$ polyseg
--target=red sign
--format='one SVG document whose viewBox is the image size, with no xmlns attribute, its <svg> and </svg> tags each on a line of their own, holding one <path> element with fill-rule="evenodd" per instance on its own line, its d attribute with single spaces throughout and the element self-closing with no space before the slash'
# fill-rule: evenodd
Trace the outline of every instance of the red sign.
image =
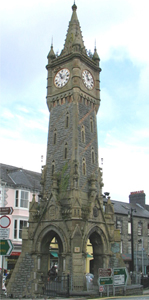
<svg viewBox="0 0 149 300">
<path fill-rule="evenodd" d="M 11 256 L 19 256 L 21 253 L 22 252 L 11 252 Z"/>
<path fill-rule="evenodd" d="M 98 271 L 98 276 L 101 277 L 108 277 L 112 276 L 112 269 L 110 268 L 106 269 L 102 268 L 99 268 Z"/>
<path fill-rule="evenodd" d="M 132 195 L 135 194 L 140 194 L 144 193 L 144 190 L 140 190 L 142 191 L 137 191 L 129 193 Z"/>
<path fill-rule="evenodd" d="M 11 207 L 0 207 L 0 215 L 11 215 L 13 212 L 13 208 Z"/>
<path fill-rule="evenodd" d="M 10 226 L 11 222 L 10 218 L 7 216 L 3 216 L 1 217 L 0 218 L 0 227 L 2 228 L 6 228 Z"/>
<path fill-rule="evenodd" d="M 103 292 L 104 290 L 104 286 L 100 286 L 99 288 L 99 292 Z"/>
</svg>

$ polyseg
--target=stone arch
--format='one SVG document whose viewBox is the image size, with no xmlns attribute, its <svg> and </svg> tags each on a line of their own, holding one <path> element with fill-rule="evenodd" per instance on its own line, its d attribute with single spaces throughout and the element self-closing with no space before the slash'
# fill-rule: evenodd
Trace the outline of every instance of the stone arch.
<svg viewBox="0 0 149 300">
<path fill-rule="evenodd" d="M 109 245 L 108 238 L 103 230 L 104 229 L 96 225 L 94 225 L 89 229 L 84 238 L 83 245 L 83 252 L 86 252 L 86 247 L 88 239 L 92 245 L 93 251 L 93 258 L 90 262 L 90 272 L 94 274 L 95 279 L 97 279 L 98 275 L 98 269 L 101 268 L 106 268 L 108 267 L 109 259 Z"/>
<path fill-rule="evenodd" d="M 58 254 L 57 252 L 58 258 L 58 271 L 59 275 L 66 270 L 64 270 L 64 261 L 63 261 L 67 251 L 67 240 L 64 233 L 62 229 L 52 224 L 51 224 L 47 226 L 41 231 L 41 232 L 38 237 L 35 244 L 35 248 L 37 253 L 37 267 L 38 271 L 39 271 L 45 275 L 47 275 L 47 274 L 49 267 L 49 261 L 50 253 L 49 248 L 50 244 L 53 239 L 55 237 L 58 245 Z"/>
</svg>

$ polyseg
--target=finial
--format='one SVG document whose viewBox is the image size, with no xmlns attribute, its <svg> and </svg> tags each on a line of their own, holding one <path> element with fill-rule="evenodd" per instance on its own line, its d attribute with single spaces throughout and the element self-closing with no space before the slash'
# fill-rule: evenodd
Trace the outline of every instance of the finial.
<svg viewBox="0 0 149 300">
<path fill-rule="evenodd" d="M 72 7 L 72 10 L 75 11 L 77 10 L 77 7 L 75 3 L 75 0 L 74 1 L 74 3 Z"/>
<path fill-rule="evenodd" d="M 51 47 L 53 47 L 53 37 L 52 35 L 51 43 Z"/>
<path fill-rule="evenodd" d="M 94 50 L 96 50 L 96 38 L 95 41 L 95 46 Z"/>
</svg>

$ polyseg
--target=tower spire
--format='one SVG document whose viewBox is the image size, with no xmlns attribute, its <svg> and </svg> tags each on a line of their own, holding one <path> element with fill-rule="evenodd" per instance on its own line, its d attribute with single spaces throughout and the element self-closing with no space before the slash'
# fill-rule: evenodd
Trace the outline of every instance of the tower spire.
<svg viewBox="0 0 149 300">
<path fill-rule="evenodd" d="M 49 60 L 54 59 L 56 57 L 53 49 L 53 35 L 52 37 L 51 44 L 51 48 L 47 57 L 48 59 Z"/>
<path fill-rule="evenodd" d="M 65 41 L 64 48 L 62 52 L 62 54 L 67 54 L 72 52 L 79 51 L 86 53 L 86 52 L 83 39 L 80 24 L 77 16 L 76 9 L 77 11 L 77 6 L 74 0 L 74 3 L 72 7 L 72 13 L 71 20 L 70 20 L 67 32 Z"/>
</svg>

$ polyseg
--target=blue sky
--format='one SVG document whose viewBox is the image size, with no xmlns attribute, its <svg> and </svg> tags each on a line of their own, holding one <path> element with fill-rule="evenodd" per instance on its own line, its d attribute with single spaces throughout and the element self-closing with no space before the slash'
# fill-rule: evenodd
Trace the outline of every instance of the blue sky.
<svg viewBox="0 0 149 300">
<path fill-rule="evenodd" d="M 96 47 L 101 60 L 101 105 L 97 116 L 98 126 L 99 166 L 103 157 L 103 177 L 104 185 L 103 192 L 109 191 L 112 199 L 128 202 L 129 192 L 143 190 L 146 194 L 146 203 L 149 204 L 149 187 L 148 183 L 149 157 L 149 77 L 149 51 L 148 34 L 149 22 L 148 13 L 149 5 L 148 0 L 91 0 L 76 0 L 77 8 L 77 14 L 79 19 L 86 48 L 93 52 L 96 39 Z M 46 79 L 47 75 L 45 67 L 47 63 L 47 55 L 50 49 L 52 38 L 55 52 L 60 52 L 63 46 L 72 12 L 71 7 L 74 1 L 66 0 L 21 0 L 6 0 L 0 7 L 1 60 L 0 71 L 1 88 L 0 103 L 0 162 L 37 171 L 41 170 L 41 154 L 46 160 L 46 152 L 49 114 L 46 102 Z"/>
</svg>

